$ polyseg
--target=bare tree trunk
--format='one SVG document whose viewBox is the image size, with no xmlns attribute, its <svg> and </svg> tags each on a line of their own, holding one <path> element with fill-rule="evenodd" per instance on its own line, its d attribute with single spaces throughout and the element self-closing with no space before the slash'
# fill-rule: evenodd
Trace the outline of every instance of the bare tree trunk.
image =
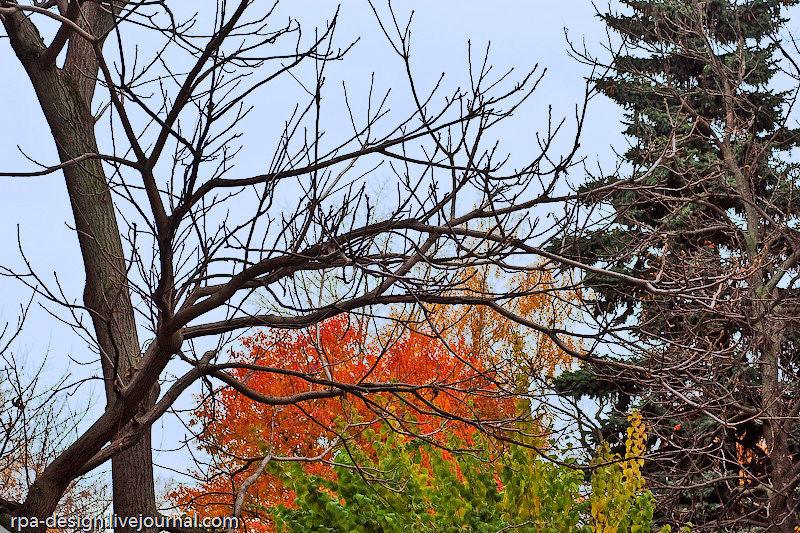
<svg viewBox="0 0 800 533">
<path fill-rule="evenodd" d="M 784 324 L 774 316 L 774 302 L 779 300 L 777 295 L 770 294 L 764 281 L 776 274 L 761 263 L 759 243 L 765 242 L 764 225 L 760 215 L 754 207 L 756 203 L 751 185 L 738 166 L 728 136 L 722 143 L 725 162 L 735 179 L 740 196 L 745 200 L 746 240 L 746 251 L 751 265 L 756 265 L 750 278 L 750 300 L 753 306 L 754 330 L 757 334 L 754 350 L 760 358 L 762 420 L 764 424 L 764 440 L 771 467 L 768 481 L 771 485 L 768 501 L 768 516 L 774 521 L 767 530 L 771 533 L 793 533 L 795 525 L 792 521 L 793 509 L 789 504 L 790 498 L 788 491 L 794 491 L 789 485 L 792 461 L 784 423 L 787 418 L 783 402 L 785 395 L 780 386 L 780 357 L 785 339 L 783 335 Z M 727 124 L 736 124 L 733 112 L 735 93 L 726 83 Z"/>
<path fill-rule="evenodd" d="M 771 533 L 791 533 L 796 530 L 792 518 L 794 512 L 790 494 L 794 491 L 790 481 L 792 463 L 786 431 L 784 427 L 785 413 L 782 403 L 784 394 L 780 389 L 779 358 L 781 347 L 780 324 L 763 325 L 765 336 L 763 360 L 761 395 L 763 399 L 765 420 L 764 425 L 765 443 L 771 466 L 771 491 L 769 495 L 769 516 L 774 518 L 775 522 L 767 530 Z"/>
<path fill-rule="evenodd" d="M 108 407 L 116 402 L 119 389 L 137 369 L 140 349 L 131 297 L 127 280 L 126 263 L 112 198 L 101 163 L 94 158 L 66 166 L 64 172 L 85 270 L 84 304 L 90 312 L 99 348 Z M 95 120 L 91 112 L 91 104 L 97 79 L 98 65 L 92 44 L 82 39 L 70 39 L 65 66 L 60 69 L 53 64 L 42 63 L 41 57 L 45 49 L 40 37 L 33 27 L 20 20 L 18 30 L 27 41 L 20 43 L 12 38 L 12 44 L 32 83 L 56 144 L 60 160 L 65 162 L 87 153 L 98 153 L 94 130 Z M 137 443 L 112 459 L 113 494 L 114 513 L 121 516 L 154 515 L 156 511 L 150 434 L 148 430 Z M 84 3 L 82 21 L 93 35 L 103 35 L 113 24 L 110 15 L 95 3 Z M 149 399 L 140 406 L 141 413 L 156 401 L 159 392 L 154 388 Z M 49 514 L 45 508 L 54 508 L 58 501 L 44 496 L 42 512 Z M 117 531 L 134 531 L 130 528 L 118 528 Z M 57 490 L 53 493 L 60 496 L 63 490 Z"/>
</svg>

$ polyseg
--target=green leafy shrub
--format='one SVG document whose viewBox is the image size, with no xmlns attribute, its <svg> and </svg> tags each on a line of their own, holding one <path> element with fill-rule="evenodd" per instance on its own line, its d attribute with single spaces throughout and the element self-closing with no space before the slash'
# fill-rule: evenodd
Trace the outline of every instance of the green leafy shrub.
<svg viewBox="0 0 800 533">
<path fill-rule="evenodd" d="M 583 472 L 573 461 L 551 451 L 546 458 L 532 447 L 517 444 L 509 446 L 498 456 L 492 458 L 488 449 L 475 453 L 451 454 L 427 443 L 409 439 L 385 429 L 371 436 L 374 446 L 369 453 L 357 448 L 335 456 L 335 480 L 307 474 L 297 465 L 276 469 L 297 495 L 294 509 L 281 506 L 271 510 L 278 531 L 289 533 L 329 533 L 484 532 L 513 531 L 523 533 L 650 533 L 655 501 L 645 486 L 640 471 L 646 431 L 637 412 L 631 416 L 625 455 L 611 454 L 606 444 L 600 447 L 588 480 Z M 671 531 L 667 526 L 660 533 Z"/>
</svg>

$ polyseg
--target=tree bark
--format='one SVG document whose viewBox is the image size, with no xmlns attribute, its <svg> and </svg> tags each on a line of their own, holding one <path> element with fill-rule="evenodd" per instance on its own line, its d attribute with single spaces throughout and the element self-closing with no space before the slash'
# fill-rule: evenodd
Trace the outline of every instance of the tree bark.
<svg viewBox="0 0 800 533">
<path fill-rule="evenodd" d="M 118 400 L 118 391 L 136 370 L 141 354 L 127 276 L 126 263 L 111 193 L 100 160 L 90 159 L 64 167 L 64 173 L 85 270 L 84 306 L 89 310 L 100 353 L 108 409 Z M 66 162 L 86 153 L 98 153 L 91 105 L 97 80 L 98 64 L 92 44 L 79 37 L 70 38 L 65 65 L 60 69 L 54 64 L 43 64 L 40 58 L 46 47 L 32 23 L 23 16 L 4 19 L 17 56 L 29 76 L 56 145 L 60 160 Z M 112 459 L 113 506 L 115 514 L 125 516 L 155 516 L 156 511 L 150 434 L 149 429 L 138 442 Z M 87 2 L 82 5 L 82 16 L 78 18 L 91 34 L 98 36 L 107 33 L 113 22 L 111 15 L 97 4 Z M 64 480 L 64 487 L 43 491 L 39 512 L 44 519 L 51 513 L 69 480 Z M 139 408 L 142 413 L 157 400 L 158 391 L 155 386 L 149 397 Z M 135 531 L 130 528 L 116 528 L 121 532 Z"/>
</svg>

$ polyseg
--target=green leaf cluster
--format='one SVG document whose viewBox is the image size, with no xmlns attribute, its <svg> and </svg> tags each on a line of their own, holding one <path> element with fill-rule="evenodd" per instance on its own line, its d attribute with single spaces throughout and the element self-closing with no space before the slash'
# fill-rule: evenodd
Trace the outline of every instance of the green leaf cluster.
<svg viewBox="0 0 800 533">
<path fill-rule="evenodd" d="M 278 531 L 286 533 L 337 533 L 484 532 L 513 531 L 523 533 L 563 533 L 650 532 L 655 502 L 643 482 L 635 454 L 641 453 L 644 443 L 643 426 L 640 421 L 628 439 L 628 452 L 622 457 L 609 453 L 607 446 L 601 447 L 588 477 L 572 460 L 553 452 L 553 443 L 546 444 L 551 451 L 546 458 L 531 445 L 512 444 L 493 457 L 487 449 L 453 454 L 424 442 L 408 439 L 386 429 L 373 437 L 373 450 L 353 449 L 336 454 L 335 479 L 307 474 L 299 465 L 286 467 L 282 474 L 285 482 L 297 495 L 294 508 L 279 507 L 271 510 Z"/>
</svg>

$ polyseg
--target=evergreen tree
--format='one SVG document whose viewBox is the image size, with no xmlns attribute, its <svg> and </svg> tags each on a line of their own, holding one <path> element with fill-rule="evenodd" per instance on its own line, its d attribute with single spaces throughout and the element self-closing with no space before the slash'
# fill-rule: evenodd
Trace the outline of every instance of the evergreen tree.
<svg viewBox="0 0 800 533">
<path fill-rule="evenodd" d="M 607 26 L 624 40 L 621 51 L 596 82 L 597 89 L 626 109 L 625 134 L 633 141 L 623 156 L 623 172 L 591 180 L 580 190 L 580 206 L 591 211 L 594 228 L 558 245 L 559 252 L 617 273 L 651 281 L 653 289 L 601 273 L 587 274 L 584 281 L 592 288 L 591 310 L 609 334 L 608 364 L 587 366 L 558 378 L 556 386 L 564 394 L 609 401 L 600 437 L 613 440 L 624 426 L 621 414 L 635 402 L 653 431 L 645 474 L 659 502 L 660 521 L 680 525 L 693 522 L 696 531 L 750 531 L 791 532 L 800 521 L 798 423 L 798 319 L 800 315 L 798 288 L 800 245 L 797 165 L 790 163 L 789 152 L 800 144 L 799 132 L 788 125 L 794 92 L 775 89 L 789 79 L 778 60 L 786 53 L 776 35 L 786 21 L 783 10 L 797 0 L 623 0 L 626 12 L 601 15 Z"/>
</svg>

